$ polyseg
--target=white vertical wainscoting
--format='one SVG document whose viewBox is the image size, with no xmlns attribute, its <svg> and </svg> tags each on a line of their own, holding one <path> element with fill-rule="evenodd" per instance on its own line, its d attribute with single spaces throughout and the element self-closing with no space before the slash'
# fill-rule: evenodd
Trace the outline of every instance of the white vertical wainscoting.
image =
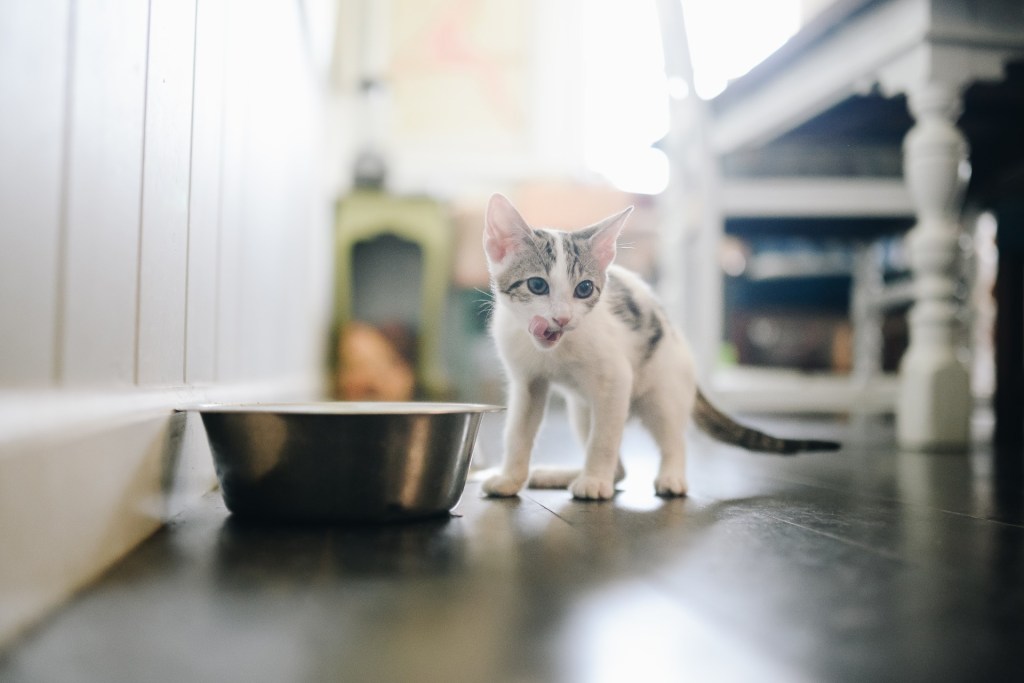
<svg viewBox="0 0 1024 683">
<path fill-rule="evenodd" d="M 68 0 L 6 0 L 0 3 L 0 313 L 0 386 L 45 386 L 54 381 L 60 252 L 60 215 L 62 203 L 63 144 L 68 76 L 68 38 L 70 7 Z"/>
<path fill-rule="evenodd" d="M 218 311 L 215 358 L 216 380 L 222 382 L 235 381 L 243 377 L 239 360 L 243 345 L 241 308 L 243 297 L 240 274 L 242 269 L 244 217 L 243 212 L 246 204 L 245 179 L 244 171 L 249 165 L 247 143 L 249 139 L 247 121 L 250 111 L 247 95 L 251 87 L 247 73 L 247 33 L 250 14 L 239 0 L 224 0 L 225 6 L 226 24 L 235 28 L 227 32 L 223 39 L 225 46 L 225 80 L 223 96 L 223 118 L 220 247 L 217 257 L 219 284 L 216 294 Z"/>
<path fill-rule="evenodd" d="M 187 267 L 192 106 L 196 0 L 150 0 L 148 64 L 139 277 L 138 338 L 136 378 L 141 385 L 176 385 L 184 383 Z"/>
<path fill-rule="evenodd" d="M 174 409 L 209 401 L 312 399 L 322 396 L 326 334 L 330 320 L 331 206 L 322 177 L 324 85 L 312 61 L 300 5 L 292 0 L 2 0 L 0 12 L 0 556 L 0 643 L 8 640 L 114 562 L 215 482 L 201 421 Z"/>
<path fill-rule="evenodd" d="M 60 338 L 59 377 L 63 384 L 78 387 L 101 385 L 129 386 L 134 382 L 139 232 L 141 203 L 148 15 L 146 3 L 110 1 L 77 3 L 72 43 L 73 85 L 68 128 L 66 237 L 63 300 L 63 334 Z"/>
<path fill-rule="evenodd" d="M 286 152 L 293 145 L 308 146 L 316 143 L 309 136 L 308 108 L 301 105 L 311 97 L 308 81 L 289 79 L 288 74 L 303 70 L 311 55 L 296 41 L 270 50 L 259 44 L 251 44 L 246 61 L 251 69 L 279 87 L 268 89 L 255 82 L 248 92 L 249 111 L 247 121 L 250 139 L 260 140 L 268 154 L 252 161 L 248 173 L 247 199 L 243 212 L 247 233 L 253 236 L 243 242 L 242 285 L 248 296 L 242 309 L 243 328 L 249 332 L 242 347 L 242 371 L 245 376 L 261 376 L 293 372 L 298 368 L 294 359 L 306 357 L 301 351 L 303 335 L 294 333 L 301 328 L 302 296 L 307 281 L 302 262 L 296 255 L 302 253 L 312 226 L 306 199 L 312 181 L 303 160 Z M 289 33 L 302 31 L 298 15 L 285 5 L 269 5 L 261 12 L 253 12 L 243 3 L 253 23 L 250 35 L 268 35 L 274 26 L 289 27 Z M 261 208 L 255 197 L 270 198 Z"/>
<path fill-rule="evenodd" d="M 271 59 L 276 64 L 288 59 L 291 46 L 283 43 L 270 50 L 252 40 L 246 40 L 240 47 L 235 67 L 242 75 L 236 80 L 241 86 L 239 109 L 233 112 L 232 123 L 241 127 L 246 137 L 241 167 L 232 167 L 233 172 L 242 174 L 241 206 L 237 210 L 238 233 L 242 238 L 236 245 L 239 257 L 239 270 L 236 274 L 240 287 L 239 320 L 240 340 L 235 347 L 237 371 L 241 377 L 267 375 L 273 361 L 266 357 L 268 346 L 274 343 L 274 333 L 267 327 L 276 324 L 274 298 L 285 284 L 273 262 L 280 254 L 279 236 L 287 236 L 288 230 L 276 231 L 271 227 L 279 222 L 278 212 L 283 210 L 283 188 L 266 181 L 271 168 L 288 162 L 279 153 L 280 140 L 288 131 L 268 127 L 268 120 L 273 114 L 266 107 L 285 108 L 290 95 L 291 84 L 281 83 L 276 69 L 267 67 Z M 232 0 L 231 24 L 237 22 L 246 28 L 241 34 L 246 37 L 265 35 L 266 23 L 272 21 L 267 5 L 255 11 L 246 0 Z M 280 83 L 272 99 L 260 83 L 264 80 Z M 268 153 L 260 158 L 249 155 L 255 139 Z M 258 74 L 258 79 L 247 78 L 248 74 Z"/>
<path fill-rule="evenodd" d="M 221 226 L 222 148 L 224 129 L 223 102 L 225 67 L 224 35 L 226 28 L 225 0 L 200 0 L 196 9 L 196 24 L 192 127 L 186 307 L 185 380 L 187 384 L 210 383 L 216 379 L 218 265 Z"/>
</svg>

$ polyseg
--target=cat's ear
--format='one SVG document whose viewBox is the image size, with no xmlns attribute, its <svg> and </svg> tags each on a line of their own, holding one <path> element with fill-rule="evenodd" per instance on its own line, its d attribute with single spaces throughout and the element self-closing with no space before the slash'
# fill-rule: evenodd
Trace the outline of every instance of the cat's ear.
<svg viewBox="0 0 1024 683">
<path fill-rule="evenodd" d="M 483 243 L 484 249 L 488 259 L 491 263 L 497 264 L 503 262 L 507 256 L 525 244 L 530 234 L 531 229 L 524 219 L 505 196 L 497 193 L 491 196 L 486 209 Z"/>
<path fill-rule="evenodd" d="M 615 258 L 617 241 L 626 220 L 633 210 L 631 206 L 618 213 L 582 230 L 579 234 L 587 238 L 591 246 L 591 251 L 597 260 L 601 270 L 606 269 Z"/>
</svg>

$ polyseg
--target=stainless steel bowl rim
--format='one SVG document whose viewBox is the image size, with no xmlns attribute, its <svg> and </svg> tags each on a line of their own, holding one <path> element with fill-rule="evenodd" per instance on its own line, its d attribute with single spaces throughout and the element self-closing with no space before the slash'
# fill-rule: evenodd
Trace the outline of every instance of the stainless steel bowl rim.
<svg viewBox="0 0 1024 683">
<path fill-rule="evenodd" d="M 325 401 L 320 402 L 270 403 L 213 403 L 197 405 L 193 409 L 201 413 L 282 413 L 292 415 L 431 415 L 499 412 L 506 409 L 501 406 L 482 404 L 433 402 L 359 402 Z"/>
</svg>

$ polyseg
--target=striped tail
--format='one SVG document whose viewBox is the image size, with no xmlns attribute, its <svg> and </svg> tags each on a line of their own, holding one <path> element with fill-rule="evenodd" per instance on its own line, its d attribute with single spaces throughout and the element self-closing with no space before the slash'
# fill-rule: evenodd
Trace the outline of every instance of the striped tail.
<svg viewBox="0 0 1024 683">
<path fill-rule="evenodd" d="M 840 449 L 840 444 L 832 441 L 788 439 L 775 437 L 745 426 L 738 423 L 711 404 L 698 388 L 693 415 L 695 422 L 699 428 L 717 440 L 752 451 L 788 455 L 806 451 L 834 451 Z"/>
</svg>

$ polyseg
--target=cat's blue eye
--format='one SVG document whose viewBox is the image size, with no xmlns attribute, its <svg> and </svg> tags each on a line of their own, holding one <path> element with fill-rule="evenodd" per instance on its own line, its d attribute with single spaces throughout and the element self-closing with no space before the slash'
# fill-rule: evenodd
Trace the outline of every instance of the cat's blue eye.
<svg viewBox="0 0 1024 683">
<path fill-rule="evenodd" d="M 594 285 L 592 281 L 588 280 L 584 280 L 577 285 L 574 292 L 574 297 L 581 299 L 589 298 L 593 293 L 594 289 Z"/>
<path fill-rule="evenodd" d="M 537 277 L 531 277 L 526 282 L 528 290 L 535 295 L 546 295 L 549 291 L 549 287 L 547 282 L 543 278 Z"/>
</svg>

